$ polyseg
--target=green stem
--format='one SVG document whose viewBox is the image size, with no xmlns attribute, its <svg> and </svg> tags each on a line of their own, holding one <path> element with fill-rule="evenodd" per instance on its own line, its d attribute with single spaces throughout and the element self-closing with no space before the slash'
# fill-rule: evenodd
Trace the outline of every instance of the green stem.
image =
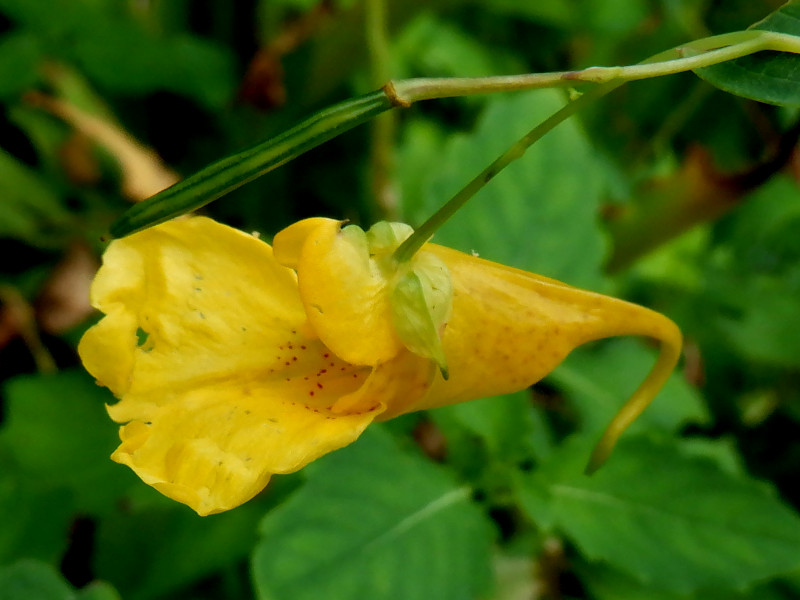
<svg viewBox="0 0 800 600">
<path fill-rule="evenodd" d="M 527 148 L 559 123 L 588 103 L 606 94 L 625 82 L 699 69 L 765 50 L 800 53 L 800 37 L 764 31 L 751 30 L 704 38 L 656 55 L 637 65 L 622 67 L 592 67 L 578 71 L 481 78 L 434 78 L 412 79 L 387 83 L 382 90 L 344 102 L 317 113 L 288 131 L 253 148 L 221 160 L 128 210 L 111 229 L 112 236 L 121 237 L 201 207 L 253 179 L 285 163 L 312 148 L 394 107 L 407 106 L 416 101 L 506 91 L 575 85 L 584 82 L 600 84 L 535 128 L 472 181 L 401 246 L 394 255 L 405 261 L 458 209 L 505 166 L 521 156 Z"/>
<path fill-rule="evenodd" d="M 392 175 L 394 159 L 394 140 L 396 128 L 396 112 L 387 112 L 376 117 L 372 125 L 370 151 L 370 166 L 371 194 L 382 219 L 393 221 L 397 219 L 397 202 L 392 183 Z M 371 66 L 371 77 L 374 84 L 378 85 L 390 79 L 390 62 L 389 39 L 387 27 L 386 0 L 366 0 L 366 34 Z"/>
<path fill-rule="evenodd" d="M 625 67 L 591 67 L 583 71 L 526 75 L 496 78 L 480 78 L 481 84 L 469 84 L 470 79 L 447 80 L 411 80 L 395 83 L 394 89 L 400 102 L 412 103 L 417 98 L 442 97 L 455 92 L 464 94 L 479 87 L 493 91 L 549 87 L 566 82 L 593 82 L 601 84 L 567 105 L 533 129 L 473 179 L 414 232 L 394 253 L 395 261 L 407 262 L 431 237 L 448 220 L 485 185 L 510 163 L 521 157 L 528 148 L 556 126 L 590 103 L 609 93 L 627 81 L 682 72 L 710 66 L 764 50 L 780 47 L 785 51 L 800 53 L 800 38 L 770 32 L 744 31 L 706 38 L 657 54 L 636 65 Z"/>
<path fill-rule="evenodd" d="M 385 0 L 366 0 L 366 36 L 370 59 L 373 80 L 377 82 L 383 82 L 389 79 L 389 66 L 390 58 L 386 14 Z"/>
<path fill-rule="evenodd" d="M 569 103 L 530 131 L 474 178 L 401 244 L 394 253 L 394 259 L 398 262 L 407 262 L 429 240 L 438 228 L 448 220 L 485 185 L 510 163 L 521 157 L 530 146 L 562 122 L 590 103 L 610 92 L 621 84 L 612 82 L 597 87 Z"/>
</svg>

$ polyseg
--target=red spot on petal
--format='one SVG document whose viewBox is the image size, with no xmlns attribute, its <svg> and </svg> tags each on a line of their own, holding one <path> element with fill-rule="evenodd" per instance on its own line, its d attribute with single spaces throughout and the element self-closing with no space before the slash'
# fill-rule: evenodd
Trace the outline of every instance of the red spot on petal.
<svg viewBox="0 0 800 600">
<path fill-rule="evenodd" d="M 328 353 L 324 353 L 323 356 L 323 358 L 329 358 L 330 354 Z"/>
<path fill-rule="evenodd" d="M 309 393 L 310 396 L 314 396 L 315 392 L 312 390 L 310 390 Z"/>
<path fill-rule="evenodd" d="M 318 382 L 317 381 L 316 385 L 319 389 L 323 389 L 323 385 Z"/>
<path fill-rule="evenodd" d="M 322 374 L 327 373 L 327 370 L 325 369 L 321 369 L 319 372 L 319 374 Z"/>
<path fill-rule="evenodd" d="M 302 350 L 306 350 L 306 346 L 305 345 L 301 345 L 300 348 Z"/>
</svg>

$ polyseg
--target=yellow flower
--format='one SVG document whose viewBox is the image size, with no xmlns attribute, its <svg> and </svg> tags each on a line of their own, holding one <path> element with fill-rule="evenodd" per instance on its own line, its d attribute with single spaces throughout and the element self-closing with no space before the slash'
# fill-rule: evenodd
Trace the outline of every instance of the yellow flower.
<svg viewBox="0 0 800 600">
<path fill-rule="evenodd" d="M 370 423 L 409 412 L 525 389 L 551 371 L 573 348 L 588 341 L 615 335 L 646 335 L 664 341 L 666 349 L 652 374 L 612 425 L 603 454 L 660 387 L 677 359 L 681 336 L 670 320 L 647 309 L 429 243 L 406 265 L 394 265 L 391 254 L 411 229 L 385 223 L 367 233 L 329 219 L 307 219 L 277 234 L 273 248 L 259 239 L 201 217 L 172 221 L 111 243 L 92 287 L 92 304 L 107 315 L 82 338 L 79 351 L 87 370 L 121 400 L 108 408 L 111 418 L 120 423 L 121 444 L 111 458 L 132 468 L 143 481 L 204 516 L 239 506 L 264 488 L 272 474 L 293 472 L 322 455 L 353 442 Z"/>
</svg>

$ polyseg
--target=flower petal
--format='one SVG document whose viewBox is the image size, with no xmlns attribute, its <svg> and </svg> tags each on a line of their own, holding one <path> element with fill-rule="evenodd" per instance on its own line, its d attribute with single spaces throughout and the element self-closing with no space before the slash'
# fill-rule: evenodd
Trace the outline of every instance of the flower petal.
<svg viewBox="0 0 800 600">
<path fill-rule="evenodd" d="M 169 403 L 152 411 L 145 402 L 141 406 L 149 415 L 149 421 L 137 420 L 119 429 L 122 443 L 112 456 L 113 460 L 131 467 L 142 480 L 173 499 L 188 505 L 201 515 L 224 511 L 246 502 L 265 487 L 272 473 L 286 473 L 295 471 L 322 455 L 353 442 L 382 409 L 381 403 L 373 405 L 372 410 L 341 415 L 303 401 L 302 396 L 276 386 L 254 381 L 250 387 L 227 383 L 188 390 L 171 399 Z"/>
<path fill-rule="evenodd" d="M 320 217 L 315 217 L 301 220 L 278 232 L 273 239 L 273 248 L 275 259 L 281 264 L 292 269 L 297 270 L 305 242 L 314 231 L 321 227 L 331 227 L 336 226 L 337 231 L 342 222 Z"/>
<path fill-rule="evenodd" d="M 392 359 L 375 367 L 363 386 L 351 393 L 343 396 L 333 405 L 331 410 L 339 415 L 370 410 L 379 404 L 382 408 L 378 420 L 383 421 L 416 409 L 412 408 L 428 391 L 433 381 L 436 370 L 435 365 L 431 360 L 419 356 L 404 349 Z"/>
<path fill-rule="evenodd" d="M 589 341 L 617 335 L 645 335 L 660 339 L 680 339 L 680 334 L 672 322 L 654 311 L 614 298 L 572 287 L 558 281 L 494 263 L 434 244 L 427 244 L 424 248 L 440 257 L 450 269 L 454 289 L 453 310 L 442 339 L 450 371 L 449 381 L 436 378 L 427 396 L 414 406 L 413 410 L 436 407 L 468 400 L 514 392 L 528 387 L 549 373 L 576 347 Z"/>
<path fill-rule="evenodd" d="M 350 363 L 365 365 L 377 365 L 394 357 L 403 346 L 393 327 L 387 285 L 387 277 L 370 257 L 366 235 L 358 228 L 340 228 L 340 222 L 328 219 L 312 219 L 299 222 L 276 235 L 274 241 L 278 255 L 291 257 L 286 264 L 296 266 L 299 277 L 299 289 L 309 322 L 318 336 L 337 356 Z M 294 260 L 298 240 L 306 235 L 299 260 Z"/>
<path fill-rule="evenodd" d="M 80 343 L 79 352 L 87 370 L 119 396 L 129 392 L 153 392 L 153 403 L 162 403 L 166 391 L 239 376 L 243 373 L 267 373 L 295 367 L 291 363 L 297 362 L 305 315 L 297 290 L 295 273 L 274 261 L 269 244 L 203 217 L 169 222 L 116 241 L 109 246 L 91 291 L 92 304 L 107 315 L 98 325 L 88 331 Z"/>
<path fill-rule="evenodd" d="M 264 487 L 272 473 L 293 471 L 325 453 L 349 443 L 385 408 L 386 390 L 350 407 L 346 414 L 329 410 L 340 398 L 353 394 L 369 380 L 371 368 L 344 363 L 315 337 L 308 336 L 306 319 L 293 271 L 276 263 L 268 244 L 207 219 L 195 218 L 170 222 L 115 242 L 109 247 L 92 291 L 92 302 L 107 315 L 83 337 L 79 350 L 87 369 L 122 400 L 107 408 L 112 419 L 127 424 L 120 429 L 122 443 L 112 458 L 133 468 L 143 480 L 204 515 L 228 509 L 247 500 Z"/>
</svg>

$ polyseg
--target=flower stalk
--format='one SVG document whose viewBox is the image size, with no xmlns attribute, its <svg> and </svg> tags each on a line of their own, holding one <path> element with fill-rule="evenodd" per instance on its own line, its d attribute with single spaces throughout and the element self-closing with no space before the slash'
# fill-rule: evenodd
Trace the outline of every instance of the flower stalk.
<svg viewBox="0 0 800 600">
<path fill-rule="evenodd" d="M 417 101 L 491 93 L 553 87 L 566 87 L 587 83 L 599 85 L 574 101 L 533 130 L 473 180 L 434 217 L 435 221 L 419 228 L 415 238 L 398 250 L 398 258 L 410 256 L 428 237 L 498 172 L 523 154 L 525 149 L 562 121 L 590 102 L 596 100 L 626 82 L 678 73 L 708 67 L 765 50 L 800 53 L 800 37 L 768 31 L 747 30 L 700 39 L 658 54 L 636 65 L 611 67 L 591 67 L 577 71 L 471 78 L 419 78 L 389 82 L 381 90 L 342 102 L 319 112 L 282 134 L 254 147 L 219 161 L 128 210 L 111 228 L 112 237 L 122 237 L 201 207 L 342 133 L 395 107 L 407 107 Z"/>
</svg>

